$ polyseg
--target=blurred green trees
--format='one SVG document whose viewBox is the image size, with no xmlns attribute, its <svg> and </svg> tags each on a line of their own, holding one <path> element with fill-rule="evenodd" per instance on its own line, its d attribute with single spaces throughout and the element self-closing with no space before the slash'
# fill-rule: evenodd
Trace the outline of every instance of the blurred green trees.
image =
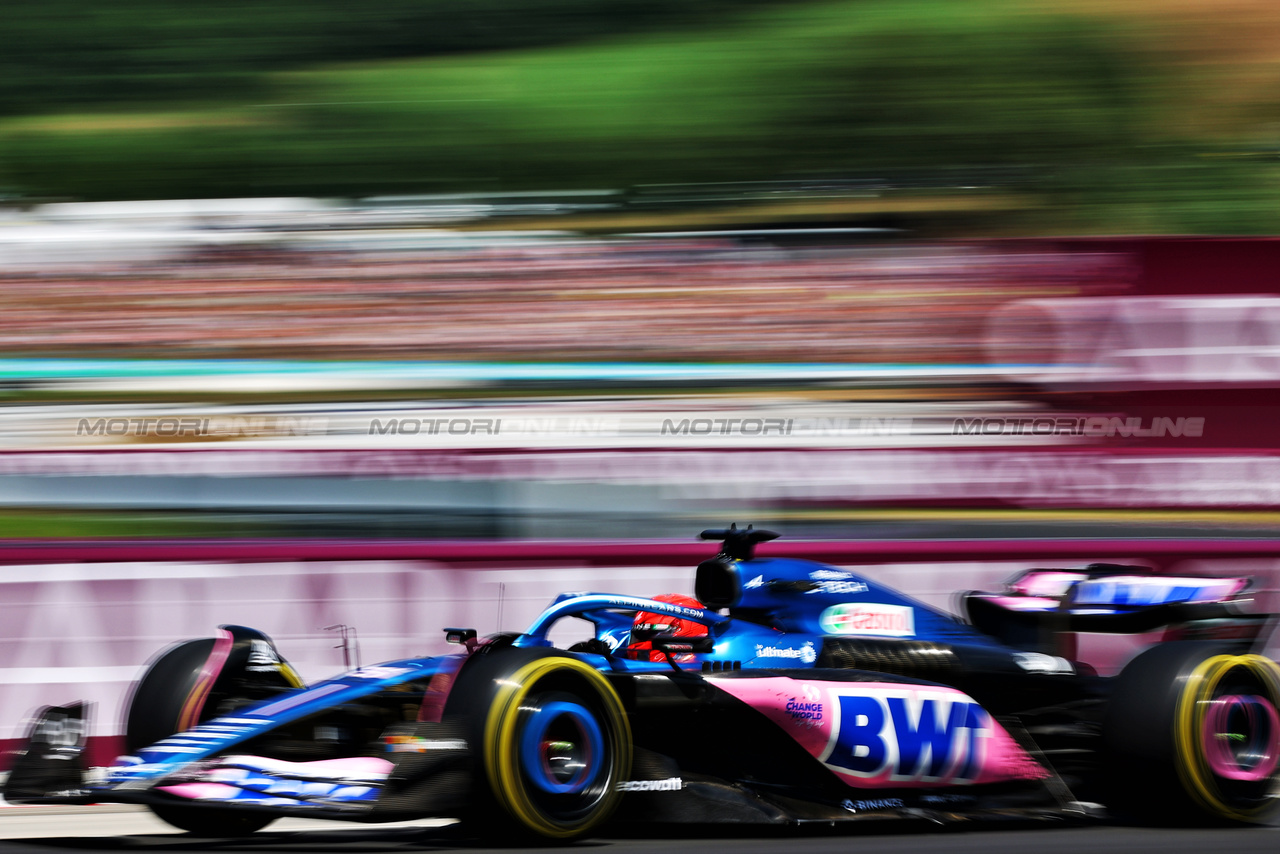
<svg viewBox="0 0 1280 854">
<path fill-rule="evenodd" d="M 707 25 L 726 13 L 777 0 L 389 0 L 273 0 L 269 3 L 235 0 L 6 0 L 0 9 L 4 48 L 0 53 L 0 115 L 55 110 L 67 105 L 224 97 L 261 88 L 264 73 L 313 64 L 434 55 L 568 43 L 581 39 L 667 27 Z"/>
<path fill-rule="evenodd" d="M 1014 0 L 958 3 L 947 0 L 754 0 L 376 0 L 358 7 L 332 0 L 280 0 L 273 4 L 125 0 L 102 6 L 78 0 L 15 1 L 1 12 L 12 49 L 0 55 L 0 156 L 0 191 L 31 197 L 123 198 L 206 195 L 367 194 L 634 186 L 644 183 L 835 178 L 885 186 L 888 192 L 1016 195 L 995 226 L 1006 230 L 1271 232 L 1280 228 L 1273 160 L 1243 138 L 1197 137 L 1176 121 L 1184 78 L 1137 34 L 1100 19 L 1050 13 Z"/>
</svg>

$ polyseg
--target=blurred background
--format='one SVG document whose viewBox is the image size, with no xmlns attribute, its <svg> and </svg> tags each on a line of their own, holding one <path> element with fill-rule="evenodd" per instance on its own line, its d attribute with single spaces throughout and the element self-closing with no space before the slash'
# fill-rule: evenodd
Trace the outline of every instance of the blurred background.
<svg viewBox="0 0 1280 854">
<path fill-rule="evenodd" d="M 0 11 L 0 684 L 0 740 L 14 737 L 30 707 L 87 695 L 101 703 L 96 735 L 114 736 L 119 704 L 142 663 L 165 643 L 230 621 L 271 633 L 309 679 L 343 663 L 323 625 L 355 624 L 371 659 L 442 651 L 438 625 L 516 628 L 560 590 L 599 587 L 643 595 L 687 589 L 698 556 L 684 546 L 700 529 L 750 521 L 823 546 L 824 560 L 856 566 L 944 608 L 954 590 L 993 584 L 1027 566 L 1115 559 L 1175 571 L 1256 576 L 1259 607 L 1277 608 L 1280 559 L 1280 8 L 1260 0 L 1077 2 L 894 0 L 412 0 L 240 2 L 236 0 L 10 0 Z"/>
<path fill-rule="evenodd" d="M 1274 233 L 1279 127 L 1275 110 L 1280 14 L 1267 2 L 986 0 L 960 5 L 939 0 L 700 0 L 370 0 L 357 12 L 337 0 L 281 0 L 269 7 L 237 1 L 126 0 L 106 6 L 84 0 L 13 1 L 3 10 L 6 46 L 0 67 L 0 188 L 18 211 L 40 201 L 305 196 L 364 198 L 383 195 L 537 193 L 624 203 L 613 227 L 719 226 L 746 220 L 892 224 L 942 234 L 1140 233 Z M 653 214 L 680 201 L 683 215 L 673 220 Z"/>
</svg>

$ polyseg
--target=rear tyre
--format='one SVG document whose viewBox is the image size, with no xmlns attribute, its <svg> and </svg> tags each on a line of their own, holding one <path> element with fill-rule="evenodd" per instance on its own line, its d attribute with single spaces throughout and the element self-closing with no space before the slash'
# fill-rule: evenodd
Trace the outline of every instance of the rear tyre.
<svg viewBox="0 0 1280 854">
<path fill-rule="evenodd" d="M 1211 821 L 1241 823 L 1264 822 L 1280 808 L 1276 798 L 1280 785 L 1280 666 L 1257 654 L 1240 654 L 1217 643 L 1181 642 L 1154 647 L 1133 660 L 1118 677 L 1104 725 L 1104 739 L 1109 757 L 1110 802 L 1142 819 L 1178 823 Z"/>
</svg>

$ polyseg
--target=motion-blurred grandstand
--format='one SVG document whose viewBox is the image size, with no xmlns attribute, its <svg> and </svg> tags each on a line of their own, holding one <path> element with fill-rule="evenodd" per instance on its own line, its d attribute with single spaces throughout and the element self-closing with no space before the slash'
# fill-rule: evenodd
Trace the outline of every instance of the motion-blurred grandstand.
<svg viewBox="0 0 1280 854">
<path fill-rule="evenodd" d="M 186 357 L 477 360 L 818 362 L 972 364 L 984 361 L 984 326 L 995 309 L 1016 299 L 1126 294 L 1134 285 L 1133 260 L 1121 251 L 1067 251 L 1036 243 L 904 242 L 884 232 L 833 235 L 821 229 L 593 237 L 561 232 L 438 230 L 417 223 L 389 224 L 369 210 L 341 212 L 300 201 L 282 211 L 245 201 L 239 213 L 225 204 L 190 203 L 185 218 L 164 204 L 117 206 L 49 206 L 0 231 L 0 257 L 10 254 L 0 271 L 1 355 L 178 358 Z"/>
</svg>

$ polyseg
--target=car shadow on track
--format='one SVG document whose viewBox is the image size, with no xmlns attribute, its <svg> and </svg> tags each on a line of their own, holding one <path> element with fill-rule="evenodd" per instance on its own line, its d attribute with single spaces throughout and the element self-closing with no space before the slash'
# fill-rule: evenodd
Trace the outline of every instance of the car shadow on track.
<svg viewBox="0 0 1280 854">
<path fill-rule="evenodd" d="M 843 854 L 856 847 L 860 854 L 1021 854 L 1032 849 L 1041 854 L 1087 851 L 1098 854 L 1153 850 L 1168 852 L 1202 852 L 1206 850 L 1231 850 L 1235 854 L 1279 851 L 1280 835 L 1274 827 L 1177 829 L 1148 827 L 1104 821 L 1073 822 L 987 821 L 941 825 L 927 821 L 902 820 L 780 828 L 753 826 L 651 825 L 612 829 L 607 835 L 570 844 L 499 845 L 467 833 L 462 827 L 366 827 L 325 830 L 267 830 L 241 838 L 213 839 L 182 833 L 149 833 L 104 837 L 50 837 L 0 841 L 0 854 L 54 854 L 58 852 L 128 852 L 132 854 L 377 854 L 429 854 L 436 851 L 457 851 L 469 854 L 522 851 L 543 854 L 560 851 L 582 854 L 670 854 L 676 844 L 684 852 L 703 854 Z"/>
</svg>

